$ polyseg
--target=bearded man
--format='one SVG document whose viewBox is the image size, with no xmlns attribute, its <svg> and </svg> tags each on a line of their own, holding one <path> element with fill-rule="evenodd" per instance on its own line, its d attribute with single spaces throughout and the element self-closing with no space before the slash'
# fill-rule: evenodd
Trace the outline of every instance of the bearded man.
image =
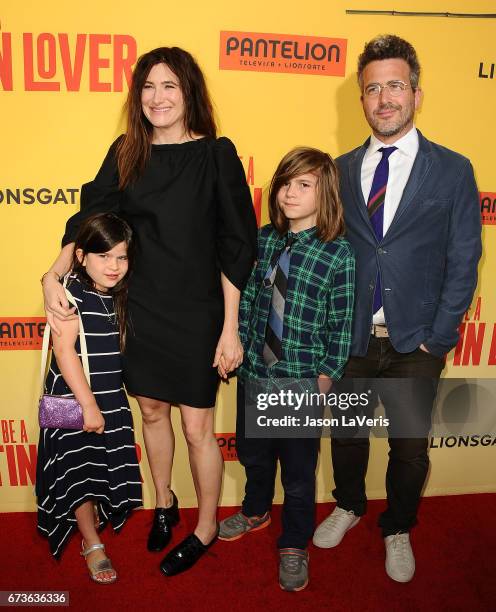
<svg viewBox="0 0 496 612">
<path fill-rule="evenodd" d="M 394 35 L 383 35 L 367 43 L 358 61 L 358 81 L 364 114 L 373 134 L 362 146 L 338 158 L 347 234 L 356 254 L 356 291 L 352 350 L 344 376 L 368 381 L 367 386 L 375 386 L 391 424 L 388 430 L 390 452 L 386 476 L 387 506 L 379 521 L 386 547 L 386 572 L 394 581 L 407 582 L 414 576 L 415 562 L 408 534 L 416 521 L 419 502 L 428 471 L 428 440 L 432 408 L 446 355 L 458 342 L 458 327 L 471 302 L 477 282 L 477 268 L 481 253 L 481 224 L 479 198 L 472 167 L 468 159 L 425 138 L 414 126 L 414 116 L 423 95 L 419 86 L 420 67 L 415 50 L 408 42 Z M 365 479 L 369 453 L 368 433 L 354 437 L 333 436 L 332 447 L 336 508 L 315 531 L 314 544 L 324 548 L 336 547 L 348 530 L 355 526 L 366 509 Z"/>
</svg>

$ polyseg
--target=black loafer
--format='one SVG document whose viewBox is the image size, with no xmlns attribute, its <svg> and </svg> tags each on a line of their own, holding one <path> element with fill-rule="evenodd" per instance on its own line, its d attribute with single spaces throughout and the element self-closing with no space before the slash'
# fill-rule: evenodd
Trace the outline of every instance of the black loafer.
<svg viewBox="0 0 496 612">
<path fill-rule="evenodd" d="M 178 500 L 173 491 L 171 491 L 173 503 L 169 508 L 155 508 L 153 523 L 149 535 L 147 545 L 148 550 L 152 552 L 158 552 L 163 550 L 169 543 L 172 537 L 172 527 L 178 524 L 179 520 Z"/>
<path fill-rule="evenodd" d="M 204 545 L 194 533 L 189 535 L 180 543 L 167 554 L 160 564 L 160 570 L 167 576 L 173 576 L 191 568 L 212 545 L 217 539 L 217 534 L 208 545 Z"/>
</svg>

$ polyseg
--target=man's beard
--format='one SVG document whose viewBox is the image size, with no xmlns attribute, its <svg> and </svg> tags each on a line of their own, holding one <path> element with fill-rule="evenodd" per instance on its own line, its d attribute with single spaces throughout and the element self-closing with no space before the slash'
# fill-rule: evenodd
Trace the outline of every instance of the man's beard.
<svg viewBox="0 0 496 612">
<path fill-rule="evenodd" d="M 376 109 L 382 111 L 388 109 L 393 109 L 399 112 L 400 116 L 395 120 L 385 120 L 377 119 L 375 114 L 372 114 L 370 123 L 376 133 L 382 136 L 389 137 L 394 136 L 401 132 L 413 119 L 414 112 L 413 108 L 404 107 L 390 103 L 387 103 Z"/>
</svg>

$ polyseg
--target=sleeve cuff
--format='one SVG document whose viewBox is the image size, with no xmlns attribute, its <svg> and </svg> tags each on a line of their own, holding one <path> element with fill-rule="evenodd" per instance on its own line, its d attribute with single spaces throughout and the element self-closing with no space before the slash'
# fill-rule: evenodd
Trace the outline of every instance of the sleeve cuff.
<svg viewBox="0 0 496 612">
<path fill-rule="evenodd" d="M 334 381 L 341 379 L 343 375 L 345 364 L 340 366 L 336 364 L 332 365 L 322 361 L 319 365 L 319 369 L 318 374 L 323 374 L 330 377 Z"/>
<path fill-rule="evenodd" d="M 444 357 L 453 347 L 449 348 L 443 345 L 434 343 L 429 341 L 422 342 L 429 352 L 435 356 L 440 357 Z"/>
</svg>

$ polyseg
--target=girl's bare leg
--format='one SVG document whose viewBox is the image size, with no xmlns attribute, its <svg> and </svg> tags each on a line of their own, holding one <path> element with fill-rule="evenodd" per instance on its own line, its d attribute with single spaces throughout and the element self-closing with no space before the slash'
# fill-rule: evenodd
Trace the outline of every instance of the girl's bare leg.
<svg viewBox="0 0 496 612">
<path fill-rule="evenodd" d="M 87 501 L 80 505 L 75 511 L 78 527 L 84 541 L 84 548 L 86 549 L 95 544 L 100 544 L 101 541 L 95 527 L 95 518 L 93 505 L 93 501 Z M 105 559 L 106 555 L 102 549 L 91 552 L 86 558 L 87 565 L 93 565 L 98 562 Z M 103 571 L 98 573 L 98 576 L 105 580 L 112 580 L 116 575 L 114 571 Z"/>
</svg>

